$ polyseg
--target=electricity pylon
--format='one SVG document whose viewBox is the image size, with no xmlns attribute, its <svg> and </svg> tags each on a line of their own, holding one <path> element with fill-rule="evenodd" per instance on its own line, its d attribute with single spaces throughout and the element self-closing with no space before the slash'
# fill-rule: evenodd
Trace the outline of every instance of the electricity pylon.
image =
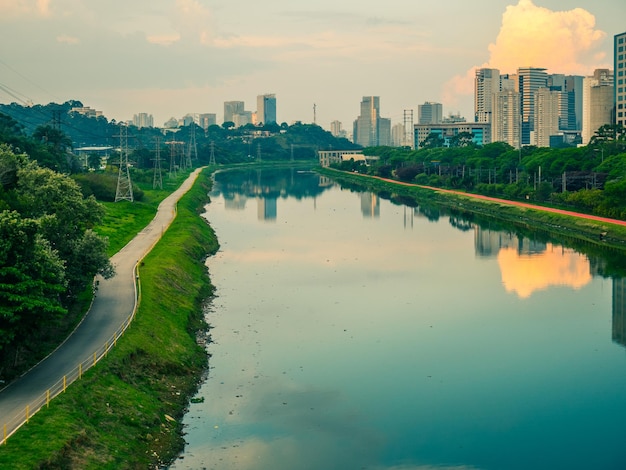
<svg viewBox="0 0 626 470">
<path fill-rule="evenodd" d="M 132 202 L 134 201 L 133 194 L 132 185 L 129 168 L 128 159 L 128 143 L 127 130 L 126 126 L 120 126 L 120 159 L 118 175 L 117 187 L 116 191 L 115 202 L 118 202 L 122 200 L 126 200 Z"/>
</svg>

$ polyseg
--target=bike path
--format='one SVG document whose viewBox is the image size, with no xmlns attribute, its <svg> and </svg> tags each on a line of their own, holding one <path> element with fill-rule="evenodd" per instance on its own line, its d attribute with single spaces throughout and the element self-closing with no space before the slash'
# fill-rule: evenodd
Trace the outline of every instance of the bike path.
<svg viewBox="0 0 626 470">
<path fill-rule="evenodd" d="M 107 280 L 99 278 L 97 291 L 92 306 L 80 324 L 64 343 L 45 359 L 22 376 L 0 391 L 0 427 L 7 426 L 7 437 L 24 423 L 14 424 L 15 418 L 25 414 L 26 408 L 44 397 L 44 404 L 46 392 L 62 381 L 63 377 L 83 362 L 88 362 L 95 352 L 107 343 L 134 312 L 136 299 L 134 267 L 151 249 L 174 219 L 178 200 L 190 189 L 202 169 L 196 169 L 174 192 L 161 202 L 152 221 L 121 250 L 110 259 L 116 271 L 115 276 Z M 0 433 L 0 442 L 4 439 Z"/>
</svg>

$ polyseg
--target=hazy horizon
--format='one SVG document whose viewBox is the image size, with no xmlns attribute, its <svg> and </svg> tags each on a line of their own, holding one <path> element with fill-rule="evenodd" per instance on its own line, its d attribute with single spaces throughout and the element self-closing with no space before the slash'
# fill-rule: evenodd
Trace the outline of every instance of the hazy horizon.
<svg viewBox="0 0 626 470">
<path fill-rule="evenodd" d="M 363 96 L 380 96 L 382 116 L 401 123 L 403 109 L 413 109 L 417 119 L 417 105 L 429 100 L 443 103 L 444 114 L 459 113 L 473 120 L 473 71 L 478 67 L 499 68 L 502 73 L 514 73 L 519 66 L 546 67 L 549 73 L 588 75 L 596 68 L 613 67 L 613 35 L 626 31 L 626 3 L 620 0 L 570 2 L 561 0 L 485 0 L 471 3 L 460 0 L 428 4 L 411 0 L 333 2 L 326 0 L 310 3 L 276 0 L 246 4 L 221 0 L 179 0 L 86 2 L 79 0 L 0 0 L 1 45 L 0 62 L 0 102 L 7 103 L 31 100 L 38 105 L 74 99 L 103 112 L 107 118 L 125 122 L 140 112 L 152 114 L 158 127 L 171 117 L 180 118 L 188 113 L 215 113 L 219 124 L 223 120 L 223 101 L 245 101 L 246 110 L 255 111 L 257 94 L 275 93 L 278 122 L 313 122 L 313 104 L 317 111 L 317 123 L 328 130 L 332 120 L 339 120 L 349 132 Z M 1 88 L 6 86 L 15 97 Z"/>
</svg>

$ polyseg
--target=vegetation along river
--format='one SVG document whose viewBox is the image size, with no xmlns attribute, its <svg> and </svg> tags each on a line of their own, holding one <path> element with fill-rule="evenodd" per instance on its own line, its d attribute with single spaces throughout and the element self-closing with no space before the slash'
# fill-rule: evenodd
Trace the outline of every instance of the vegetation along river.
<svg viewBox="0 0 626 470">
<path fill-rule="evenodd" d="M 485 220 L 459 218 L 440 209 L 405 200 L 407 206 L 371 193 L 345 189 L 314 172 L 286 169 L 218 172 L 206 214 L 220 241 L 221 250 L 206 262 L 217 294 L 206 316 L 213 328 L 209 374 L 185 417 L 187 447 L 171 469 L 407 469 L 622 469 L 626 464 L 626 260 L 620 252 L 603 250 Z"/>
</svg>

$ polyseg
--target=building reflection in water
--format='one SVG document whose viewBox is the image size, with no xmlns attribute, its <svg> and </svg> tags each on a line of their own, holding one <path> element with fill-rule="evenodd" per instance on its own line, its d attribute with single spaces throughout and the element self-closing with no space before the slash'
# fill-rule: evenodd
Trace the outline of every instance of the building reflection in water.
<svg viewBox="0 0 626 470">
<path fill-rule="evenodd" d="M 361 210 L 364 218 L 378 218 L 380 215 L 380 201 L 378 195 L 373 193 L 367 192 L 363 192 L 360 197 L 361 199 Z"/>
<path fill-rule="evenodd" d="M 496 257 L 501 271 L 502 283 L 507 292 L 513 292 L 521 298 L 527 298 L 537 291 L 546 289 L 552 286 L 567 286 L 578 290 L 592 281 L 591 265 L 587 257 L 571 249 L 549 243 L 537 242 L 511 233 L 494 231 L 475 227 L 475 244 L 476 254 L 481 257 Z"/>
<path fill-rule="evenodd" d="M 259 220 L 270 221 L 275 221 L 277 217 L 277 198 L 271 197 L 259 197 L 257 200 L 257 212 Z"/>
<path fill-rule="evenodd" d="M 613 289 L 612 294 L 612 340 L 617 343 L 623 346 L 626 346 L 626 278 L 614 278 L 612 282 Z"/>
</svg>

